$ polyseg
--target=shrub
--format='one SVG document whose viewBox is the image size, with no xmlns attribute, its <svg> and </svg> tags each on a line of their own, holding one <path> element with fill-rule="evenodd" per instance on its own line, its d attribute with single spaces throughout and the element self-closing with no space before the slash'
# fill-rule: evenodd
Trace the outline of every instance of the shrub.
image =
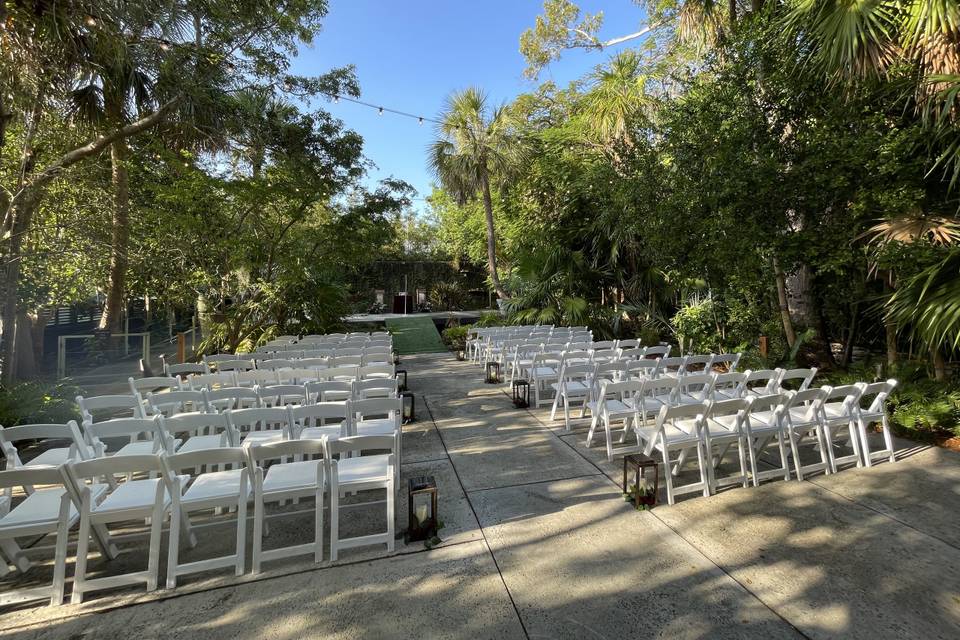
<svg viewBox="0 0 960 640">
<path fill-rule="evenodd" d="M 465 349 L 465 342 L 470 326 L 467 325 L 463 326 L 455 326 L 444 329 L 441 335 L 444 343 L 451 349 L 455 351 Z"/>
<path fill-rule="evenodd" d="M 679 309 L 671 320 L 671 324 L 678 337 L 679 344 L 682 352 L 708 353 L 719 350 L 723 340 L 716 327 L 714 301 L 708 297 L 702 299 L 689 302 Z"/>
<path fill-rule="evenodd" d="M 499 313 L 495 312 L 489 312 L 487 313 L 482 313 L 475 326 L 482 327 L 504 326 L 509 324 L 507 319 Z"/>
<path fill-rule="evenodd" d="M 429 299 L 434 309 L 445 311 L 463 310 L 466 297 L 466 293 L 461 284 L 455 281 L 449 281 L 436 283 L 430 292 Z"/>
<path fill-rule="evenodd" d="M 79 412 L 74 398 L 82 392 L 79 388 L 69 383 L 48 383 L 32 381 L 20 383 L 0 389 L 0 425 L 13 426 L 20 424 L 47 423 L 64 423 L 70 420 L 80 420 Z"/>
</svg>

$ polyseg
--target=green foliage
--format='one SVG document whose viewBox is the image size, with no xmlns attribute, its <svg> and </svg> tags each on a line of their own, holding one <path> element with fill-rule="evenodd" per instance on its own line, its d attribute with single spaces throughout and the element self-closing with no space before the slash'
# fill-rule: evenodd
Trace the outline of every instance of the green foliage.
<svg viewBox="0 0 960 640">
<path fill-rule="evenodd" d="M 486 313 L 482 313 L 475 326 L 480 327 L 487 327 L 504 326 L 509 324 L 508 319 L 496 312 L 488 312 Z"/>
<path fill-rule="evenodd" d="M 9 426 L 24 424 L 49 423 L 64 423 L 70 420 L 79 420 L 80 417 L 75 398 L 82 392 L 79 388 L 66 382 L 55 384 L 34 381 L 19 383 L 0 389 L 0 425 Z"/>
<path fill-rule="evenodd" d="M 453 351 L 461 350 L 465 349 L 465 343 L 468 332 L 471 328 L 470 324 L 445 328 L 442 332 L 441 336 L 445 344 Z"/>
<path fill-rule="evenodd" d="M 436 283 L 429 293 L 429 299 L 434 311 L 449 311 L 462 310 L 466 299 L 466 293 L 460 283 L 456 281 L 449 281 Z"/>
<path fill-rule="evenodd" d="M 960 437 L 960 388 L 950 387 L 927 380 L 909 383 L 891 395 L 892 422 L 903 429 L 927 436 L 942 436 L 946 434 Z"/>
<path fill-rule="evenodd" d="M 717 327 L 715 305 L 712 298 L 707 297 L 702 299 L 692 301 L 680 308 L 670 321 L 673 326 L 683 353 L 706 353 L 723 351 L 722 345 L 723 339 Z"/>
</svg>

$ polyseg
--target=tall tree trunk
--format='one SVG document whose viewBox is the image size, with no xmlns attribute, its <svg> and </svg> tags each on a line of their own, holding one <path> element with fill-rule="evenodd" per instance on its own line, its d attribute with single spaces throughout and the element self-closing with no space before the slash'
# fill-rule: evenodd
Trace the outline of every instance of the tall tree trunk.
<svg viewBox="0 0 960 640">
<path fill-rule="evenodd" d="M 3 382 L 8 384 L 16 379 L 17 367 L 17 322 L 19 299 L 19 289 L 22 255 L 23 240 L 30 226 L 33 214 L 40 196 L 33 189 L 28 189 L 12 202 L 10 237 L 5 252 L 6 265 L 3 271 L 4 277 L 2 323 L 2 334 Z"/>
<path fill-rule="evenodd" d="M 898 359 L 898 338 L 897 334 L 898 326 L 885 316 L 884 321 L 887 361 L 887 365 L 891 366 L 897 363 Z M 884 289 L 888 299 L 893 291 L 892 272 L 888 272 L 887 276 L 884 280 Z"/>
<path fill-rule="evenodd" d="M 482 195 L 486 221 L 488 268 L 493 285 L 499 297 L 504 300 L 510 299 L 500 282 L 497 270 L 496 257 L 496 241 L 492 199 L 490 190 L 488 177 L 485 172 L 482 176 Z"/>
<path fill-rule="evenodd" d="M 778 258 L 773 257 L 773 265 L 778 297 L 778 304 L 785 338 L 789 348 L 793 347 L 796 341 L 796 334 L 790 316 L 786 284 L 786 276 L 779 264 Z"/>
<path fill-rule="evenodd" d="M 737 25 L 737 4 L 736 0 L 728 0 L 728 10 L 729 24 L 731 33 L 735 32 Z"/>
<path fill-rule="evenodd" d="M 937 347 L 931 347 L 931 354 L 934 371 L 934 379 L 939 382 L 942 382 L 946 380 L 946 363 L 941 349 Z"/>
<path fill-rule="evenodd" d="M 129 195 L 128 172 L 126 164 L 127 150 L 126 141 L 121 139 L 113 143 L 110 148 L 111 153 L 113 201 L 113 209 L 111 251 L 108 288 L 105 309 L 99 323 L 100 329 L 108 329 L 114 333 L 122 332 L 122 316 L 125 305 L 125 279 L 128 261 L 127 256 L 129 236 Z"/>
<path fill-rule="evenodd" d="M 848 332 L 841 357 L 840 366 L 843 368 L 847 368 L 852 358 L 852 352 L 857 335 L 860 303 L 858 300 L 853 303 L 851 310 L 851 315 L 848 327 Z"/>
</svg>

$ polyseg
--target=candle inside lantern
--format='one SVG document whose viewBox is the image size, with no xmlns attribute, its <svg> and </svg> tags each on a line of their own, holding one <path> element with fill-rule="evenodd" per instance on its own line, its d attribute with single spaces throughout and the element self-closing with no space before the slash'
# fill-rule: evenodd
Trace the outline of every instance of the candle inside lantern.
<svg viewBox="0 0 960 640">
<path fill-rule="evenodd" d="M 421 526 L 423 524 L 427 516 L 427 505 L 424 504 L 417 507 L 415 512 L 417 521 Z"/>
</svg>

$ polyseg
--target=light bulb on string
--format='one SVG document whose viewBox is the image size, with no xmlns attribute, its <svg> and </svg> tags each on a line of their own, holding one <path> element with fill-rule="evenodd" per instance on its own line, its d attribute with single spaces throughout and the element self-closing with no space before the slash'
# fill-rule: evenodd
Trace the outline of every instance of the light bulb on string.
<svg viewBox="0 0 960 640">
<path fill-rule="evenodd" d="M 379 115 L 381 115 L 382 116 L 384 112 L 384 108 L 383 107 L 379 107 L 378 110 Z"/>
</svg>

